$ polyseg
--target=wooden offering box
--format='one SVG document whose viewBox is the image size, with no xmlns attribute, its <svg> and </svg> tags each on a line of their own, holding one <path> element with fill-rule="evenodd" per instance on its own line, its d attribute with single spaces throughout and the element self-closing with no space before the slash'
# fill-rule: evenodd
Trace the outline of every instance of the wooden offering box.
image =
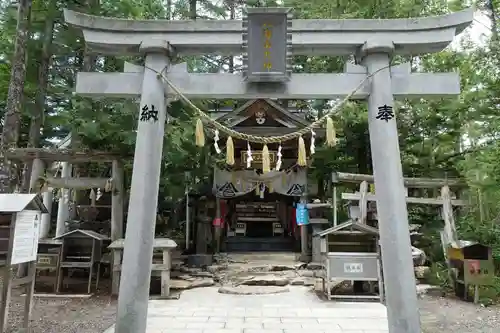
<svg viewBox="0 0 500 333">
<path fill-rule="evenodd" d="M 55 272 L 54 281 L 54 292 L 57 288 L 57 282 L 60 265 L 61 252 L 62 248 L 62 241 L 58 240 L 48 239 L 41 239 L 38 244 L 37 261 L 36 267 L 37 271 L 51 271 Z"/>
<path fill-rule="evenodd" d="M 62 284 L 64 269 L 89 269 L 89 274 L 87 292 L 91 293 L 91 285 L 94 268 L 97 266 L 97 270 L 96 289 L 99 282 L 101 256 L 104 248 L 103 243 L 109 239 L 108 237 L 90 230 L 77 229 L 55 238 L 62 241 L 62 247 L 61 260 L 58 277 L 57 290 L 59 292 Z"/>
</svg>

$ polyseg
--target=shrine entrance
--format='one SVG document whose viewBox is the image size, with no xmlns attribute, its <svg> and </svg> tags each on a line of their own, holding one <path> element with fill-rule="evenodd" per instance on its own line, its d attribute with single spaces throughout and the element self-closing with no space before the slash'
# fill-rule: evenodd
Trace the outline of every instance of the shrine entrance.
<svg viewBox="0 0 500 333">
<path fill-rule="evenodd" d="M 269 144 L 268 158 L 273 170 L 263 173 L 263 158 L 261 146 L 239 140 L 234 142 L 234 163 L 231 168 L 215 170 L 213 189 L 216 197 L 225 201 L 221 205 L 221 216 L 225 222 L 225 229 L 222 236 L 222 249 L 227 252 L 278 251 L 300 251 L 300 233 L 296 225 L 294 204 L 306 195 L 307 179 L 307 167 L 297 167 L 297 141 L 291 141 L 280 144 Z M 239 133 L 266 136 L 291 133 L 310 124 L 305 118 L 305 113 L 298 110 L 294 104 L 284 105 L 269 99 L 254 99 L 243 103 L 232 110 L 218 110 L 217 121 L 226 125 Z M 318 129 L 316 135 L 321 137 L 324 133 L 324 129 Z M 310 135 L 304 135 L 306 140 L 310 139 Z"/>
<path fill-rule="evenodd" d="M 293 205 L 294 199 L 289 197 L 274 193 L 268 193 L 266 190 L 265 197 L 258 196 L 254 193 L 250 193 L 241 197 L 228 200 L 227 204 L 229 207 L 229 217 L 225 237 L 225 247 L 226 252 L 255 252 L 264 251 L 268 252 L 281 251 L 291 251 L 298 248 L 300 252 L 300 246 L 294 246 L 297 242 L 297 230 L 293 210 Z"/>
</svg>

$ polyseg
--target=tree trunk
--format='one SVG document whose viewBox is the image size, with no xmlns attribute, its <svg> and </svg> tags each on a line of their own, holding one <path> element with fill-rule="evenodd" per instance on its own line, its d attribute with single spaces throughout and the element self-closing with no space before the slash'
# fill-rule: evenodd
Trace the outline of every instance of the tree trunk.
<svg viewBox="0 0 500 333">
<path fill-rule="evenodd" d="M 235 18 L 235 0 L 229 0 L 228 4 L 230 11 L 230 20 L 234 20 Z M 234 57 L 232 54 L 229 58 L 229 73 L 234 73 Z"/>
<path fill-rule="evenodd" d="M 38 89 L 36 93 L 34 109 L 30 124 L 28 147 L 39 147 L 41 134 L 40 134 L 44 121 L 45 106 L 48 82 L 49 70 L 51 62 L 53 37 L 55 20 L 55 16 L 57 9 L 56 4 L 56 0 L 52 0 L 49 5 L 46 19 L 44 32 L 43 36 L 42 53 L 38 70 Z M 23 181 L 23 191 L 26 192 L 29 188 L 29 181 L 32 169 L 32 161 L 27 163 L 26 170 Z"/>
<path fill-rule="evenodd" d="M 27 45 L 30 22 L 31 0 L 20 0 L 18 5 L 17 20 L 17 26 L 14 53 L 12 61 L 11 77 L 9 87 L 6 105 L 6 109 L 1 140 L 1 151 L 16 147 L 18 143 L 20 132 L 20 122 L 26 72 Z M 8 193 L 15 189 L 18 179 L 18 172 L 14 163 L 11 164 L 6 158 L 2 156 L 0 168 L 0 193 Z"/>
<path fill-rule="evenodd" d="M 496 9 L 494 5 L 493 0 L 488 0 L 486 6 L 489 11 L 489 15 L 488 15 L 491 22 L 492 39 L 496 42 L 498 41 L 498 36 L 496 12 Z"/>
<path fill-rule="evenodd" d="M 192 20 L 196 20 L 197 18 L 197 0 L 190 0 L 189 3 L 190 8 L 189 9 L 189 16 Z"/>
<path fill-rule="evenodd" d="M 172 20 L 172 0 L 167 0 L 167 18 L 168 20 Z"/>
<path fill-rule="evenodd" d="M 80 71 L 85 72 L 91 72 L 95 70 L 97 59 L 97 55 L 91 54 L 85 45 L 81 55 Z M 83 197 L 85 197 L 86 191 L 80 191 L 76 189 L 72 189 L 72 203 L 70 211 L 70 219 L 77 219 L 77 207 Z M 98 14 L 100 6 L 100 0 L 87 0 L 88 13 L 93 15 Z M 81 148 L 81 143 L 77 133 L 73 129 L 71 137 L 71 149 L 77 150 Z M 72 169 L 73 176 L 77 177 L 81 176 L 81 171 L 85 169 L 78 165 L 74 165 Z M 88 101 L 81 104 L 83 108 L 87 108 L 94 109 L 97 105 L 92 101 Z M 91 176 L 89 172 L 88 176 Z"/>
</svg>

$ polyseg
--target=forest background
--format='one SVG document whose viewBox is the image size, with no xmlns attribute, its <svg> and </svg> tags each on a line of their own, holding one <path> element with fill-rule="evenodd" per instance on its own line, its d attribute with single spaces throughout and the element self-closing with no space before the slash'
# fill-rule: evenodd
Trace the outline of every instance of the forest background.
<svg viewBox="0 0 500 333">
<path fill-rule="evenodd" d="M 474 25 L 487 34 L 472 38 L 465 33 L 457 43 L 441 53 L 395 60 L 411 62 L 413 71 L 428 72 L 460 71 L 462 93 L 458 98 L 432 100 L 418 99 L 401 101 L 397 106 L 399 131 L 404 174 L 409 177 L 464 178 L 470 187 L 463 194 L 471 204 L 457 213 L 457 224 L 461 239 L 474 240 L 492 246 L 496 260 L 500 262 L 500 122 L 499 108 L 500 88 L 500 42 L 498 38 L 497 13 L 500 0 L 474 1 L 454 0 L 313 0 L 253 1 L 231 0 L 22 0 L 16 3 L 3 0 L 0 9 L 0 114 L 2 121 L 2 150 L 11 147 L 49 147 L 70 133 L 79 139 L 81 146 L 90 149 L 118 151 L 129 155 L 133 154 L 138 111 L 135 101 L 105 99 L 91 100 L 73 95 L 76 73 L 80 71 L 122 71 L 124 61 L 141 61 L 137 59 L 88 54 L 80 31 L 69 27 L 64 23 L 62 9 L 67 8 L 96 15 L 134 19 L 222 19 L 239 18 L 245 6 L 279 6 L 292 7 L 296 18 L 403 18 L 446 14 L 474 5 L 485 20 L 475 20 Z M 160 195 L 160 213 L 176 215 L 182 201 L 187 181 L 192 187 L 210 182 L 213 165 L 219 159 L 208 145 L 202 149 L 195 146 L 194 127 L 193 111 L 179 102 L 173 102 L 169 109 L 170 122 L 166 128 Z M 332 171 L 372 174 L 368 132 L 366 104 L 360 101 L 350 101 L 334 119 L 340 142 L 335 148 L 318 147 L 310 174 L 321 184 L 326 184 Z M 419 225 L 422 236 L 420 243 L 432 264 L 431 278 L 437 283 L 446 284 L 446 274 L 438 231 L 443 224 L 436 207 L 412 206 L 409 210 L 411 224 Z M 326 73 L 341 72 L 347 58 L 295 56 L 294 67 L 295 72 Z M 238 57 L 207 56 L 185 58 L 191 71 L 204 72 L 239 71 Z M 332 101 L 295 101 L 310 118 L 317 117 L 330 107 Z M 81 176 L 98 176 L 109 171 L 101 165 L 86 165 L 79 168 Z M 226 106 L 235 106 L 242 101 L 207 101 L 198 101 L 203 110 Z M 493 299 L 500 295 L 500 281 L 485 296 Z M 17 181 L 25 187 L 29 166 Z M 130 160 L 126 171 L 127 179 L 131 176 Z M 321 191 L 320 195 L 331 196 L 327 191 Z"/>
</svg>

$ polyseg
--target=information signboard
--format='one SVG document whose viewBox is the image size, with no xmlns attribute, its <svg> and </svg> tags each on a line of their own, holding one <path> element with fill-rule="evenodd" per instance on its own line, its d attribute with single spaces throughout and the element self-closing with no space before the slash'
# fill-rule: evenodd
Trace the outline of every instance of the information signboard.
<svg viewBox="0 0 500 333">
<path fill-rule="evenodd" d="M 246 79 L 250 82 L 284 82 L 289 80 L 291 51 L 291 34 L 288 34 L 288 27 L 291 23 L 289 9 L 285 8 L 248 8 L 243 22 L 247 27 L 247 31 L 243 35 L 243 41 L 244 53 L 243 60 Z"/>
<path fill-rule="evenodd" d="M 41 218 L 41 212 L 29 210 L 27 210 L 16 213 L 16 218 L 13 243 L 11 265 L 33 261 L 36 261 L 37 257 L 38 242 L 39 230 Z"/>
</svg>

